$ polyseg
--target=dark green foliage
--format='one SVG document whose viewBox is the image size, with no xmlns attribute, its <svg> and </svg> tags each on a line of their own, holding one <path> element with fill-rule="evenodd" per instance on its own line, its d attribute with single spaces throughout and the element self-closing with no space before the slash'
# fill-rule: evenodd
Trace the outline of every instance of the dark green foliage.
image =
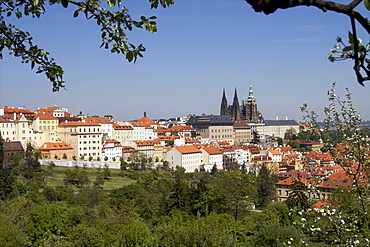
<svg viewBox="0 0 370 247">
<path fill-rule="evenodd" d="M 81 187 L 85 185 L 90 183 L 90 182 L 87 175 L 85 171 L 80 171 L 79 167 L 77 166 L 73 167 L 75 168 L 69 169 L 68 169 L 65 171 L 66 177 L 64 180 L 65 184 L 68 185 L 75 185 L 79 187 Z"/>
<path fill-rule="evenodd" d="M 252 133 L 252 141 L 250 142 L 257 144 L 260 142 L 260 136 L 258 132 L 259 131 L 253 130 Z"/>
<path fill-rule="evenodd" d="M 236 220 L 239 219 L 240 214 L 243 214 L 247 211 L 253 207 L 253 199 L 256 193 L 256 188 L 253 186 L 254 182 L 254 178 L 248 174 L 244 174 L 239 171 L 232 171 L 225 173 L 221 173 L 217 176 L 216 185 L 219 192 L 224 201 L 226 207 L 224 212 L 227 212 L 234 216 Z"/>
<path fill-rule="evenodd" d="M 105 164 L 103 171 L 103 175 L 104 179 L 109 179 L 110 176 L 111 178 L 111 173 L 108 166 L 106 165 Z"/>
<path fill-rule="evenodd" d="M 285 245 L 290 246 L 289 242 L 294 244 L 291 246 L 299 246 L 298 242 L 302 239 L 302 235 L 299 232 L 294 226 L 281 224 L 277 222 L 270 222 L 262 225 L 258 227 L 253 240 L 254 246 L 268 247 L 272 247 L 285 246 Z"/>
<path fill-rule="evenodd" d="M 284 139 L 287 140 L 296 140 L 297 138 L 297 133 L 295 129 L 291 128 L 287 130 L 286 131 L 284 135 Z"/>
<path fill-rule="evenodd" d="M 1 131 L 0 134 L 0 166 L 3 166 L 4 157 L 3 148 L 3 141 L 4 141 L 1 135 Z"/>
<path fill-rule="evenodd" d="M 256 179 L 257 195 L 257 206 L 264 208 L 265 207 L 271 202 L 274 197 L 275 193 L 276 193 L 275 184 L 278 180 L 277 176 L 276 175 L 271 173 L 271 171 L 267 168 L 266 164 L 263 164 L 260 169 L 258 175 Z"/>
<path fill-rule="evenodd" d="M 298 178 L 294 180 L 293 184 L 292 189 L 286 201 L 286 205 L 287 204 L 289 208 L 299 210 L 306 210 L 310 208 L 311 204 L 308 197 L 305 192 L 307 191 L 307 189 L 304 183 L 299 180 L 301 179 Z"/>
<path fill-rule="evenodd" d="M 13 172 L 13 169 L 5 167 L 1 167 L 0 165 L 0 199 L 2 200 L 6 200 L 10 198 L 13 191 L 13 186 L 15 182 L 15 176 Z"/>
<path fill-rule="evenodd" d="M 292 147 L 294 149 L 298 149 L 299 147 L 299 146 L 298 142 L 294 141 L 290 141 L 286 144 Z"/>
</svg>

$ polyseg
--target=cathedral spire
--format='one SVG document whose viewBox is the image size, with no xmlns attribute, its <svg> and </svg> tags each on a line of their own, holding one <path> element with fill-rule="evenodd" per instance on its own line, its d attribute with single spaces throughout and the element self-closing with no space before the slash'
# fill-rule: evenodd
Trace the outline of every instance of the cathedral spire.
<svg viewBox="0 0 370 247">
<path fill-rule="evenodd" d="M 220 115 L 227 115 L 228 104 L 227 101 L 225 93 L 225 89 L 224 87 L 223 92 L 222 100 L 221 102 Z"/>
<path fill-rule="evenodd" d="M 250 84 L 249 94 L 247 100 L 248 101 L 256 101 L 256 99 L 254 95 L 253 96 L 252 84 Z"/>
<path fill-rule="evenodd" d="M 240 120 L 240 114 L 241 114 L 239 102 L 237 94 L 237 90 L 235 87 L 234 99 L 232 107 L 232 113 L 231 111 L 232 119 L 235 120 Z"/>
</svg>

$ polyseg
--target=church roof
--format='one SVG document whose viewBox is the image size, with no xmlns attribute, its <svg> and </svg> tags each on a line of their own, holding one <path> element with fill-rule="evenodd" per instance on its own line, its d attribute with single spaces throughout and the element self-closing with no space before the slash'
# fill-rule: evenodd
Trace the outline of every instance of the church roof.
<svg viewBox="0 0 370 247">
<path fill-rule="evenodd" d="M 295 125 L 293 126 L 300 125 L 294 120 L 264 120 L 265 124 L 268 125 L 272 125 L 276 126 L 281 125 L 279 126 L 283 125 L 287 126 L 288 125 Z"/>
<path fill-rule="evenodd" d="M 218 124 L 233 124 L 233 122 L 228 116 L 222 115 L 207 115 L 203 114 L 200 116 L 191 116 L 187 122 L 189 125 L 201 123 Z"/>
<path fill-rule="evenodd" d="M 254 95 L 253 94 L 252 85 L 250 85 L 249 95 L 248 96 L 246 100 L 247 101 L 256 101 L 256 99 Z"/>
<path fill-rule="evenodd" d="M 136 122 L 140 123 L 144 123 L 152 125 L 150 124 L 156 124 L 155 121 L 152 120 L 145 116 L 143 117 Z"/>
</svg>

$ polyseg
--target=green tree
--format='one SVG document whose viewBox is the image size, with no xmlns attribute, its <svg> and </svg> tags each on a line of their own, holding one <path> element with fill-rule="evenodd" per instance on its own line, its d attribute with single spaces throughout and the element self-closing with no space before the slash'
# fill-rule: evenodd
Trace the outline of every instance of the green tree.
<svg viewBox="0 0 370 247">
<path fill-rule="evenodd" d="M 368 154 L 369 146 L 367 140 L 367 133 L 365 129 L 361 124 L 362 121 L 360 115 L 353 106 L 351 93 L 347 89 L 346 99 L 342 100 L 335 92 L 335 83 L 333 83 L 332 89 L 328 92 L 329 106 L 324 108 L 325 118 L 324 123 L 324 127 L 316 125 L 318 115 L 314 112 L 308 112 L 306 103 L 300 109 L 307 114 L 304 117 L 307 125 L 318 132 L 324 144 L 323 150 L 330 152 L 333 158 L 335 163 L 341 166 L 351 178 L 354 189 L 352 191 L 354 197 L 359 205 L 361 205 L 360 216 L 359 216 L 364 223 L 364 228 L 370 229 L 370 219 L 368 215 L 369 209 L 367 199 L 370 193 L 370 191 L 363 176 L 359 175 L 364 171 L 368 171 L 370 164 L 370 158 Z M 334 129 L 341 138 L 331 139 L 329 133 Z"/>
<path fill-rule="evenodd" d="M 262 165 L 259 170 L 258 176 L 256 177 L 257 197 L 257 205 L 261 207 L 266 207 L 273 199 L 276 192 L 275 185 L 276 181 L 278 180 L 276 175 L 271 172 L 268 168 L 266 164 L 262 164 Z"/>
<path fill-rule="evenodd" d="M 64 71 L 53 59 L 49 57 L 49 53 L 42 49 L 33 43 L 32 36 L 27 32 L 21 30 L 9 23 L 12 16 L 18 19 L 28 16 L 40 18 L 46 13 L 47 2 L 35 0 L 27 1 L 11 0 L 1 1 L 0 16 L 0 56 L 5 48 L 14 56 L 21 58 L 23 63 L 30 63 L 32 69 L 37 67 L 36 73 L 44 73 L 48 79 L 52 84 L 52 91 L 58 91 L 65 86 L 63 78 Z M 81 13 L 87 20 L 94 19 L 101 30 L 102 47 L 109 49 L 111 53 L 123 54 L 129 62 L 136 61 L 138 57 L 142 57 L 145 47 L 141 44 L 136 46 L 128 41 L 126 32 L 134 29 L 132 28 L 142 28 L 152 32 L 157 32 L 157 26 L 155 20 L 155 16 L 148 17 L 141 16 L 139 20 L 135 20 L 128 14 L 128 9 L 123 6 L 121 1 L 111 0 L 106 0 L 110 9 L 106 9 L 99 0 L 85 1 L 61 0 L 50 0 L 49 5 L 59 5 L 65 8 L 73 8 L 74 12 L 73 17 L 77 17 Z M 159 5 L 165 8 L 173 4 L 175 0 L 149 0 L 152 8 L 157 8 Z M 114 11 L 109 10 L 114 8 Z"/>
<path fill-rule="evenodd" d="M 64 180 L 65 184 L 68 185 L 75 185 L 80 187 L 89 183 L 90 182 L 88 177 L 85 171 L 80 171 L 79 167 L 77 166 L 75 166 L 75 167 L 71 169 L 69 168 L 66 169 L 65 173 L 66 177 Z"/>
<path fill-rule="evenodd" d="M 297 139 L 297 133 L 295 129 L 293 128 L 289 128 L 291 129 L 287 129 L 284 135 L 284 139 L 287 140 L 293 140 Z"/>
<path fill-rule="evenodd" d="M 292 147 L 294 149 L 298 149 L 299 147 L 299 143 L 296 141 L 290 141 L 286 144 Z"/>
<path fill-rule="evenodd" d="M 212 174 L 210 175 L 212 175 L 218 172 L 217 166 L 218 165 L 214 164 L 210 173 Z"/>
<path fill-rule="evenodd" d="M 288 207 L 292 209 L 301 210 L 306 210 L 310 208 L 311 204 L 308 197 L 305 192 L 307 191 L 307 188 L 305 184 L 301 181 L 300 182 L 300 178 L 296 178 L 293 182 L 292 188 L 286 201 L 285 201 Z"/>
<path fill-rule="evenodd" d="M 68 158 L 66 153 L 63 153 L 62 158 L 62 159 L 66 160 Z"/>
<path fill-rule="evenodd" d="M 278 145 L 282 145 L 284 143 L 282 138 L 280 137 L 277 138 Z"/>
<path fill-rule="evenodd" d="M 252 141 L 250 142 L 257 144 L 260 142 L 260 136 L 258 132 L 259 131 L 253 130 L 252 133 Z"/>
<path fill-rule="evenodd" d="M 111 173 L 109 169 L 108 165 L 106 165 L 104 166 L 103 175 L 104 179 L 109 179 L 111 177 Z"/>
<path fill-rule="evenodd" d="M 221 196 L 224 198 L 224 202 L 226 207 L 226 211 L 229 211 L 234 217 L 238 221 L 240 214 L 245 212 L 251 209 L 253 205 L 253 199 L 256 194 L 256 188 L 253 186 L 254 182 L 254 178 L 247 174 L 244 174 L 239 171 L 229 171 L 231 172 L 220 173 L 217 178 L 216 185 L 219 191 Z"/>
<path fill-rule="evenodd" d="M 0 166 L 0 199 L 2 200 L 6 200 L 10 198 L 13 191 L 13 187 L 16 180 L 15 176 L 12 170 L 14 170 L 12 168 L 4 166 L 5 167 Z"/>
<path fill-rule="evenodd" d="M 4 158 L 3 147 L 3 141 L 4 141 L 1 135 L 1 131 L 0 134 L 0 165 L 3 165 Z"/>
</svg>

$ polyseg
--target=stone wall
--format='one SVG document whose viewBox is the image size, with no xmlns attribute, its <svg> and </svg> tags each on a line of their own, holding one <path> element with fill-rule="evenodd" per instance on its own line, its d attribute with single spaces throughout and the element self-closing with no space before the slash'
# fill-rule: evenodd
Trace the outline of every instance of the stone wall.
<svg viewBox="0 0 370 247">
<path fill-rule="evenodd" d="M 39 159 L 40 164 L 43 165 L 49 165 L 51 161 L 57 166 L 72 167 L 76 166 L 80 167 L 95 168 L 104 168 L 106 164 L 107 165 L 109 169 L 120 169 L 120 162 L 114 162 L 94 161 L 82 161 L 66 160 L 62 160 L 44 159 Z"/>
</svg>

